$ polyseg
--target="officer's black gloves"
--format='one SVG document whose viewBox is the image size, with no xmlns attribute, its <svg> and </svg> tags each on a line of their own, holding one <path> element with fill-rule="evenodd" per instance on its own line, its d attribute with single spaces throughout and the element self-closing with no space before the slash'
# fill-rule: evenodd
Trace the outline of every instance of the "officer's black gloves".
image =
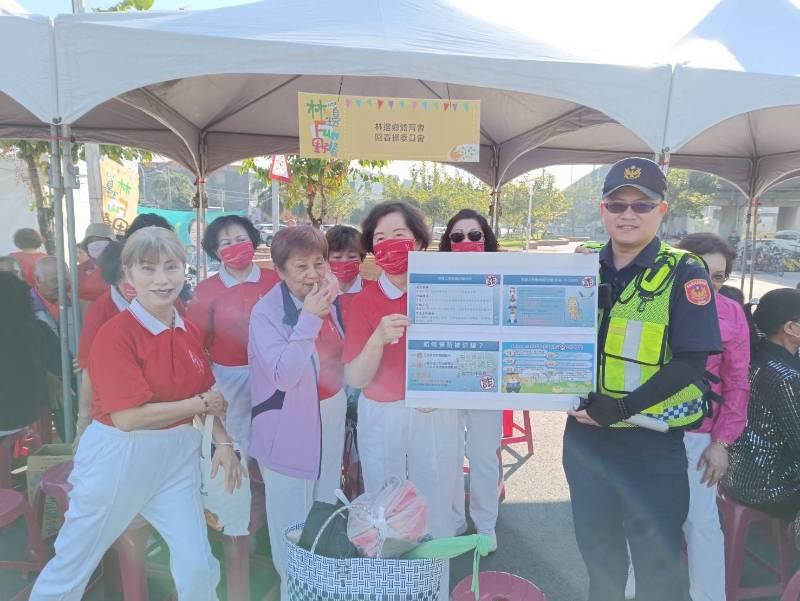
<svg viewBox="0 0 800 601">
<path fill-rule="evenodd" d="M 616 399 L 600 393 L 590 392 L 587 397 L 585 402 L 586 406 L 580 408 L 585 408 L 589 416 L 602 427 L 606 427 L 621 420 L 626 419 L 631 415 L 625 403 L 624 398 Z"/>
</svg>

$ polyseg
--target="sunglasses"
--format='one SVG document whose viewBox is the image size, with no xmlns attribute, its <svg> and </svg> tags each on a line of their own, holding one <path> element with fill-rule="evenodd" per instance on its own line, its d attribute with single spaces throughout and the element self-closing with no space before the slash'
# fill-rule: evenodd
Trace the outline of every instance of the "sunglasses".
<svg viewBox="0 0 800 601">
<path fill-rule="evenodd" d="M 628 203 L 620 201 L 607 201 L 603 203 L 608 212 L 614 214 L 623 214 L 628 208 L 632 209 L 635 214 L 646 214 L 651 212 L 658 207 L 660 203 L 654 202 L 638 202 Z"/>
<path fill-rule="evenodd" d="M 710 279 L 711 277 L 711 280 L 717 283 L 724 283 L 730 278 L 729 274 L 718 272 L 717 273 L 711 274 Z"/>
<path fill-rule="evenodd" d="M 466 235 L 462 232 L 455 232 L 450 234 L 450 238 L 451 242 L 458 243 L 464 242 L 465 238 L 472 242 L 476 242 L 480 241 L 483 237 L 483 233 L 478 230 L 471 230 Z"/>
</svg>

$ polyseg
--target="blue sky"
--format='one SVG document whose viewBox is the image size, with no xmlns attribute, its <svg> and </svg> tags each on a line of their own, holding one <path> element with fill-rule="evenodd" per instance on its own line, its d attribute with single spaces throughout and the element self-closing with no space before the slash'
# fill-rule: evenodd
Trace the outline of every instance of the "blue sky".
<svg viewBox="0 0 800 601">
<path fill-rule="evenodd" d="M 246 0 L 155 0 L 153 10 L 174 10 L 183 8 L 198 9 L 208 9 L 247 3 Z M 60 13 L 69 13 L 72 9 L 71 0 L 17 0 L 17 3 L 30 13 L 53 16 Z M 93 8 L 102 8 L 115 4 L 115 0 L 83 0 L 87 11 Z"/>
</svg>

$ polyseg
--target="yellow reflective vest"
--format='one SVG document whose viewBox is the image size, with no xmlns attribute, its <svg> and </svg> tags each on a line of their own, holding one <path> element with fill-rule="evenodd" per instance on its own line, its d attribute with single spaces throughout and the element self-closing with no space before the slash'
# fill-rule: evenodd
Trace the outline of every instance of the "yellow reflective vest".
<svg viewBox="0 0 800 601">
<path fill-rule="evenodd" d="M 702 260 L 685 251 L 673 248 L 662 242 L 652 268 L 647 268 L 633 278 L 618 297 L 610 310 L 600 309 L 598 350 L 599 374 L 598 388 L 601 393 L 616 398 L 622 397 L 638 388 L 646 382 L 671 360 L 668 336 L 672 291 L 678 267 L 688 259 Z M 699 425 L 708 410 L 704 398 L 705 382 L 688 385 L 670 397 L 655 404 L 640 413 L 665 421 L 671 429 L 684 429 Z M 624 422 L 618 422 L 610 427 L 636 427 Z"/>
</svg>

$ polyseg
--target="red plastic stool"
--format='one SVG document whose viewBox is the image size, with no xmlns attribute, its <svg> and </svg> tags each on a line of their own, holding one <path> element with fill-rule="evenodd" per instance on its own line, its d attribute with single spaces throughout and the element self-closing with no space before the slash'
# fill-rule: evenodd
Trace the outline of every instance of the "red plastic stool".
<svg viewBox="0 0 800 601">
<path fill-rule="evenodd" d="M 0 488 L 12 488 L 11 464 L 14 456 L 15 448 L 24 441 L 27 435 L 27 428 L 22 428 L 21 430 L 7 435 L 0 438 Z"/>
<path fill-rule="evenodd" d="M 726 570 L 726 594 L 728 601 L 737 601 L 777 596 L 783 593 L 792 575 L 793 547 L 790 523 L 752 508 L 738 504 L 719 489 L 717 499 L 725 542 Z M 778 535 L 778 566 L 774 566 L 746 548 L 747 538 L 750 525 L 761 524 L 768 526 L 772 531 L 777 525 Z M 778 579 L 774 584 L 751 587 L 741 587 L 741 579 L 745 557 L 749 557 L 760 567 Z"/>
<path fill-rule="evenodd" d="M 800 601 L 800 572 L 797 572 L 792 578 L 789 582 L 786 589 L 781 597 L 781 601 Z"/>
<path fill-rule="evenodd" d="M 147 542 L 153 531 L 152 527 L 142 516 L 137 516 L 112 546 L 119 566 L 120 583 L 125 601 L 148 601 L 149 599 L 145 559 Z M 70 485 L 68 479 L 73 467 L 73 461 L 65 461 L 49 469 L 43 474 L 35 503 L 38 515 L 42 516 L 45 495 L 55 498 L 59 511 L 60 524 L 63 524 L 64 515 L 68 509 Z M 104 558 L 104 567 L 108 568 L 111 563 Z"/>
<path fill-rule="evenodd" d="M 546 595 L 535 585 L 522 577 L 503 572 L 488 571 L 479 573 L 479 582 L 480 592 L 479 601 L 547 601 Z M 472 576 L 467 576 L 455 586 L 451 596 L 451 601 L 475 601 L 475 597 L 471 590 Z"/>
<path fill-rule="evenodd" d="M 523 424 L 521 425 L 514 420 L 514 410 L 503 410 L 503 429 L 501 441 L 501 446 L 509 446 L 513 444 L 524 442 L 527 444 L 527 449 L 528 455 L 534 454 L 533 433 L 530 415 L 530 411 L 522 410 L 523 418 Z M 515 436 L 515 430 L 519 433 Z"/>
</svg>

